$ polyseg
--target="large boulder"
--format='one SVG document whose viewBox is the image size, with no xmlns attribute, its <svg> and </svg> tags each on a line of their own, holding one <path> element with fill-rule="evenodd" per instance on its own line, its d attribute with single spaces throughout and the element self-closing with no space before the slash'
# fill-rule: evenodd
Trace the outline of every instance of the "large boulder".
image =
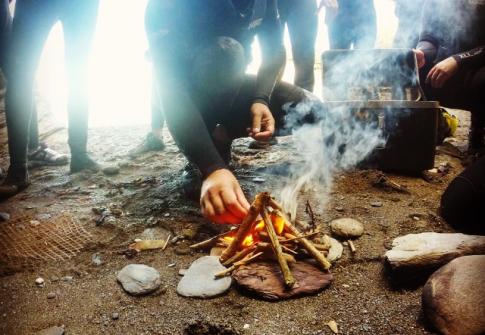
<svg viewBox="0 0 485 335">
<path fill-rule="evenodd" d="M 435 329 L 446 335 L 474 335 L 485 334 L 485 255 L 474 255 L 470 256 L 465 256 L 455 259 L 435 272 L 429 279 L 423 289 L 422 298 L 423 310 L 426 317 Z"/>
</svg>

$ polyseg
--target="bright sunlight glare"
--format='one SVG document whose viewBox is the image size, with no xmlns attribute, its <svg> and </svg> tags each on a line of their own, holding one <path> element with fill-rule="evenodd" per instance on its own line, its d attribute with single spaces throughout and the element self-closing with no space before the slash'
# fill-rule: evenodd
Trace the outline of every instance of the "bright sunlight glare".
<svg viewBox="0 0 485 335">
<path fill-rule="evenodd" d="M 152 82 L 151 65 L 146 56 L 148 46 L 144 30 L 144 13 L 147 0 L 101 0 L 96 31 L 91 54 L 90 75 L 90 127 L 108 126 L 145 125 L 150 123 L 151 88 Z M 65 125 L 67 120 L 66 105 L 68 93 L 64 61 L 62 26 L 58 23 L 52 30 L 43 53 L 37 76 L 37 89 L 39 100 L 45 103 L 56 124 Z M 378 28 L 377 47 L 389 47 L 397 25 L 394 13 L 394 2 L 390 0 L 375 0 L 378 20 Z M 319 78 L 319 56 L 321 52 L 328 49 L 327 31 L 324 22 L 324 10 L 320 14 L 320 27 L 317 42 L 317 67 L 315 92 L 319 95 L 321 86 Z M 253 45 L 253 61 L 248 68 L 248 72 L 255 73 L 261 61 L 261 57 L 257 41 Z M 294 75 L 294 65 L 289 61 L 285 69 L 284 80 L 291 81 Z M 285 37 L 289 60 L 291 60 L 288 33 Z"/>
</svg>

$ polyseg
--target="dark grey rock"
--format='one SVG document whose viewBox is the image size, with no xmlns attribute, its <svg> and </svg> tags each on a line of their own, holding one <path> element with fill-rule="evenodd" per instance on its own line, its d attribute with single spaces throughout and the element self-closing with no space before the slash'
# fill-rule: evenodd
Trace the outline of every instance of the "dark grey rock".
<svg viewBox="0 0 485 335">
<path fill-rule="evenodd" d="M 104 168 L 103 167 L 102 171 L 105 175 L 109 176 L 113 176 L 119 174 L 120 170 L 119 167 L 115 166 L 108 166 Z"/>
<path fill-rule="evenodd" d="M 5 212 L 0 212 L 0 222 L 6 222 L 10 220 L 10 214 L 9 214 Z"/>
<path fill-rule="evenodd" d="M 157 290 L 161 285 L 160 274 L 157 270 L 151 267 L 141 264 L 131 264 L 124 267 L 118 274 L 117 279 L 121 284 L 124 290 L 128 293 L 136 296 L 141 295 L 145 295 L 153 292 Z"/>
<path fill-rule="evenodd" d="M 485 255 L 473 255 L 460 257 L 455 259 L 435 272 L 429 279 L 423 289 L 422 298 L 423 310 L 426 317 L 432 325 L 442 334 L 476 335 L 485 333 Z"/>
<path fill-rule="evenodd" d="M 205 256 L 193 262 L 177 286 L 177 293 L 186 297 L 209 298 L 221 295 L 229 289 L 232 281 L 231 277 L 227 277 L 216 279 L 215 274 L 226 269 L 220 262 L 218 257 L 214 256 Z"/>
</svg>

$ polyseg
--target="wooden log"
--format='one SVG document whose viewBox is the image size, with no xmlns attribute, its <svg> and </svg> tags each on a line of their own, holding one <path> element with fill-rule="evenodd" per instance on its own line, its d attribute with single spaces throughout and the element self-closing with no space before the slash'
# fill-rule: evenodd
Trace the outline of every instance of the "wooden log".
<svg viewBox="0 0 485 335">
<path fill-rule="evenodd" d="M 285 221 L 286 226 L 292 235 L 296 237 L 302 237 L 298 241 L 302 246 L 319 264 L 323 270 L 328 270 L 331 266 L 331 264 L 326 258 L 308 239 L 304 238 L 297 228 L 293 226 L 287 216 L 281 212 L 277 215 L 281 215 L 284 218 L 286 222 Z"/>
<path fill-rule="evenodd" d="M 432 271 L 447 263 L 455 258 L 467 255 L 481 255 L 485 254 L 485 236 L 472 235 L 468 235 L 457 233 L 441 233 L 428 232 L 417 234 L 411 234 L 399 237 L 393 240 L 392 245 L 392 249 L 385 253 L 385 260 L 394 274 L 405 278 L 410 281 L 409 274 L 415 278 L 426 276 Z"/>
<path fill-rule="evenodd" d="M 247 235 L 251 229 L 255 221 L 260 214 L 262 210 L 269 200 L 270 196 L 268 192 L 263 192 L 256 195 L 255 199 L 251 206 L 247 215 L 243 220 L 241 224 L 238 229 L 234 239 L 228 247 L 223 253 L 220 258 L 221 263 L 223 263 L 233 256 L 239 249 L 244 239 Z"/>
<path fill-rule="evenodd" d="M 286 287 L 291 289 L 296 283 L 295 278 L 294 278 L 288 265 L 287 259 L 284 257 L 283 252 L 272 222 L 266 208 L 262 208 L 261 215 L 265 223 L 265 227 L 270 239 L 275 254 L 283 275 L 285 284 Z"/>
</svg>

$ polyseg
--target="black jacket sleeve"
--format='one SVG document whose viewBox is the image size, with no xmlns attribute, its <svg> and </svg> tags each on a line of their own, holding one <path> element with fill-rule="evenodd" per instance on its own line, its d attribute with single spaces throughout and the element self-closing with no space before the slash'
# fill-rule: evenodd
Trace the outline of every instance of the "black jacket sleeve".
<svg viewBox="0 0 485 335">
<path fill-rule="evenodd" d="M 266 15 L 261 25 L 257 32 L 262 52 L 262 63 L 257 75 L 257 80 L 255 94 L 253 98 L 253 102 L 259 102 L 268 105 L 274 88 L 276 83 L 280 78 L 284 68 L 286 55 L 283 43 L 283 36 L 281 24 L 278 13 L 276 0 L 268 0 Z"/>
<path fill-rule="evenodd" d="M 485 45 L 484 45 L 465 52 L 460 53 L 452 56 L 460 65 L 482 66 L 485 65 Z"/>
</svg>

